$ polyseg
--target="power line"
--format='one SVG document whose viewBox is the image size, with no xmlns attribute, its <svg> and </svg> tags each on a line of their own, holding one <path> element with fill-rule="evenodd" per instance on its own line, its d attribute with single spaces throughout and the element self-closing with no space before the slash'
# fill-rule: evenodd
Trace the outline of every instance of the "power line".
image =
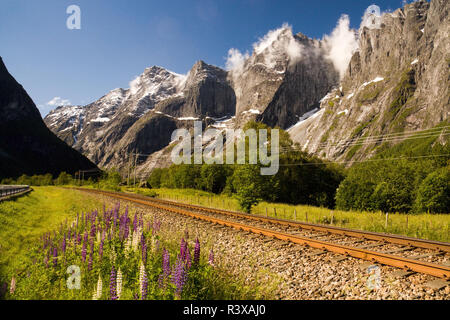
<svg viewBox="0 0 450 320">
<path fill-rule="evenodd" d="M 450 135 L 450 133 L 446 133 L 444 134 L 440 133 L 438 134 L 434 134 L 426 135 L 401 138 L 384 139 L 369 141 L 364 141 L 345 144 L 347 143 L 343 142 L 325 145 L 321 144 L 318 145 L 317 148 L 321 148 L 326 146 L 330 147 L 335 146 L 339 146 L 341 145 L 346 147 L 355 146 L 369 145 L 378 142 L 396 142 L 408 140 L 413 140 L 417 139 L 435 137 L 442 136 L 446 136 Z M 303 151 L 303 147 L 281 147 L 280 150 L 288 152 L 289 151 Z"/>
<path fill-rule="evenodd" d="M 333 163 L 337 164 L 356 163 L 383 161 L 404 160 L 409 159 L 430 158 L 441 157 L 450 157 L 450 154 L 435 154 L 437 155 L 417 156 L 404 157 L 390 158 L 386 158 L 368 159 L 364 160 L 342 161 L 328 161 L 311 163 L 301 163 L 283 164 L 279 164 L 279 166 L 294 166 L 321 165 L 327 165 Z"/>
</svg>

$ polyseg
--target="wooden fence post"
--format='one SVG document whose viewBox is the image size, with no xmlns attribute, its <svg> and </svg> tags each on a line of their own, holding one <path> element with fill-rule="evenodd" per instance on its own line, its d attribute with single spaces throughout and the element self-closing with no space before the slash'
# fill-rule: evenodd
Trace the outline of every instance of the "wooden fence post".
<svg viewBox="0 0 450 320">
<path fill-rule="evenodd" d="M 296 210 L 294 207 L 294 220 L 297 220 L 297 217 Z"/>
<path fill-rule="evenodd" d="M 268 217 L 268 211 L 267 206 L 265 209 L 266 217 Z"/>
<path fill-rule="evenodd" d="M 274 206 L 274 216 L 276 217 L 277 216 L 276 209 Z"/>
<path fill-rule="evenodd" d="M 386 212 L 385 221 L 385 229 L 387 229 L 388 223 L 388 218 L 389 214 L 390 213 Z"/>
<path fill-rule="evenodd" d="M 332 212 L 331 215 L 331 223 L 329 224 L 333 225 L 334 219 L 334 212 Z"/>
<path fill-rule="evenodd" d="M 308 213 L 306 210 L 305 215 L 305 219 L 307 223 L 308 221 Z"/>
</svg>

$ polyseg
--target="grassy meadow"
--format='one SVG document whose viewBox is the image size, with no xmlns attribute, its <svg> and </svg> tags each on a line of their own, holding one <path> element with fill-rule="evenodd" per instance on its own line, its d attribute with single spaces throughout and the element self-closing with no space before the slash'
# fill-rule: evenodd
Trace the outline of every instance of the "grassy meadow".
<svg viewBox="0 0 450 320">
<path fill-rule="evenodd" d="M 81 192 L 55 187 L 33 187 L 33 191 L 28 194 L 9 201 L 0 202 L 0 280 L 5 277 L 10 279 L 9 275 L 24 268 L 29 261 L 28 253 L 30 248 L 35 244 L 44 233 L 55 231 L 62 222 L 76 218 L 77 213 L 92 211 L 95 208 L 101 208 L 103 204 L 88 197 L 84 197 Z"/>
</svg>

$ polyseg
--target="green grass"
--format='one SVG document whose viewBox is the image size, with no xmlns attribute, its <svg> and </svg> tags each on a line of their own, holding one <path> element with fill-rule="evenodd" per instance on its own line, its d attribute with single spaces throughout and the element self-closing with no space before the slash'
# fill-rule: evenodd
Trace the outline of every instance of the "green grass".
<svg viewBox="0 0 450 320">
<path fill-rule="evenodd" d="M 285 204 L 261 202 L 256 206 L 252 208 L 252 214 L 266 215 L 266 208 L 268 216 L 286 219 L 295 220 L 294 209 L 296 213 L 296 220 L 306 222 L 325 224 L 330 224 L 333 219 L 333 225 L 353 229 L 369 231 L 390 233 L 425 239 L 448 242 L 450 241 L 450 234 L 449 230 L 450 222 L 450 214 L 401 214 L 397 213 L 389 214 L 387 229 L 385 225 L 386 216 L 380 212 L 374 213 L 368 212 L 344 211 L 301 205 L 296 206 Z M 240 211 L 238 201 L 234 198 L 223 195 L 216 195 L 211 193 L 189 189 L 152 189 L 158 194 L 158 198 L 230 210 L 236 211 Z M 408 224 L 405 223 L 408 218 Z"/>
<path fill-rule="evenodd" d="M 5 278 L 10 279 L 11 275 L 21 271 L 29 261 L 28 255 L 29 249 L 44 233 L 55 230 L 59 224 L 67 219 L 71 220 L 80 212 L 86 212 L 95 208 L 101 208 L 103 204 L 88 197 L 77 191 L 54 187 L 33 187 L 33 191 L 26 195 L 10 201 L 5 201 L 0 203 L 0 280 L 5 281 Z"/>
</svg>

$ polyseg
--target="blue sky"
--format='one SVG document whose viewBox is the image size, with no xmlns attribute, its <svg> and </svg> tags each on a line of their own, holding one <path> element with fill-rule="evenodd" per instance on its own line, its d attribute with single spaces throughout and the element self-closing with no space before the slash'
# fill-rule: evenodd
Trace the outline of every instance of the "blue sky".
<svg viewBox="0 0 450 320">
<path fill-rule="evenodd" d="M 320 38 L 332 32 L 341 14 L 349 14 L 352 28 L 358 28 L 365 10 L 370 4 L 377 4 L 383 11 L 396 9 L 402 6 L 402 0 L 313 0 L 281 1 L 259 0 L 182 0 L 178 1 L 126 0 L 44 0 L 40 1 L 20 0 L 0 0 L 0 54 L 10 72 L 26 89 L 44 116 L 54 107 L 46 103 L 57 97 L 77 105 L 89 104 L 116 87 L 127 88 L 130 81 L 143 72 L 146 67 L 158 65 L 178 73 L 186 73 L 197 60 L 224 67 L 229 48 L 236 48 L 243 52 L 251 50 L 253 44 L 270 30 L 278 28 L 285 22 L 292 26 L 294 33 L 301 32 L 311 37 Z M 81 30 L 70 30 L 66 27 L 67 7 L 74 4 L 81 8 Z"/>
</svg>

